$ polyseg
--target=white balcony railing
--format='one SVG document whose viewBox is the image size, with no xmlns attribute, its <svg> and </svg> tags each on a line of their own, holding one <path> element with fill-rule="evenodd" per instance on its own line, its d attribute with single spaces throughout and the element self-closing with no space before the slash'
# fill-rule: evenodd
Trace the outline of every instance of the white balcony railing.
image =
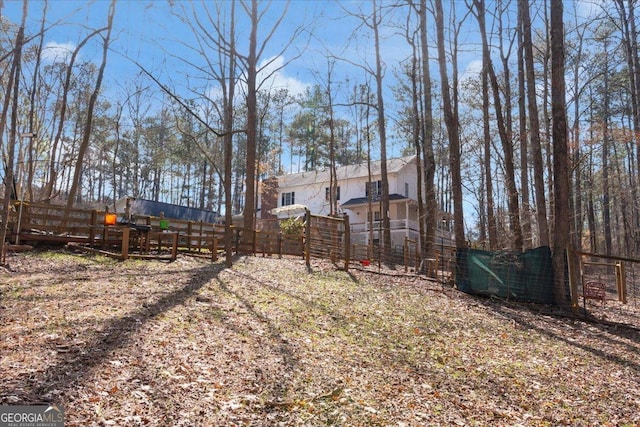
<svg viewBox="0 0 640 427">
<path fill-rule="evenodd" d="M 406 219 L 399 219 L 397 220 L 390 220 L 390 229 L 392 232 L 397 231 L 418 231 L 419 229 L 418 222 Z M 374 221 L 370 224 L 369 222 L 355 223 L 351 223 L 351 233 L 362 233 L 371 231 L 376 231 L 380 230 L 382 226 L 381 221 Z"/>
</svg>

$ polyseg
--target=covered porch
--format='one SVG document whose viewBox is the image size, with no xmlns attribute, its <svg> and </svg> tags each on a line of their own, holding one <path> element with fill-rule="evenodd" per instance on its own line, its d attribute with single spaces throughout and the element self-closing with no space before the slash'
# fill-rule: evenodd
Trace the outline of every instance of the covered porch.
<svg viewBox="0 0 640 427">
<path fill-rule="evenodd" d="M 365 245 L 379 245 L 383 243 L 382 205 L 380 196 L 369 201 L 367 197 L 348 200 L 340 206 L 349 216 L 350 221 L 351 243 Z M 416 201 L 398 194 L 392 194 L 389 198 L 389 209 L 391 244 L 392 248 L 402 248 L 406 239 L 419 241 L 419 228 Z"/>
</svg>

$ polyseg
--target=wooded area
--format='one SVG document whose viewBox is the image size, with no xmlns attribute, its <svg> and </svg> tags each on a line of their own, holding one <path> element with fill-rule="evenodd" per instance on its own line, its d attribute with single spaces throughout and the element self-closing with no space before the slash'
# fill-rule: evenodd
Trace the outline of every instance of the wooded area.
<svg viewBox="0 0 640 427">
<path fill-rule="evenodd" d="M 328 168 L 380 159 L 383 166 L 382 194 L 384 231 L 389 233 L 388 198 L 385 163 L 392 144 L 400 144 L 402 154 L 418 154 L 421 172 L 418 179 L 423 254 L 434 252 L 435 227 L 445 213 L 452 216 L 457 246 L 520 250 L 549 244 L 557 261 L 557 298 L 563 300 L 564 250 L 570 248 L 609 255 L 634 256 L 640 248 L 640 147 L 640 64 L 634 0 L 617 0 L 596 5 L 577 1 L 482 0 L 456 1 L 430 0 L 379 1 L 336 6 L 353 26 L 353 35 L 339 51 L 317 43 L 324 20 L 321 14 L 311 17 L 316 26 L 307 27 L 292 21 L 294 4 L 251 0 L 197 4 L 178 1 L 167 10 L 193 41 L 177 40 L 184 53 L 158 47 L 159 52 L 182 63 L 187 83 L 181 87 L 148 64 L 125 58 L 139 67 L 136 77 L 115 87 L 104 71 L 109 63 L 127 56 L 115 51 L 112 31 L 119 18 L 117 1 L 110 2 L 101 25 L 76 27 L 78 42 L 66 55 L 52 59 L 46 48 L 50 31 L 66 23 L 50 19 L 51 3 L 22 1 L 21 21 L 7 20 L 0 2 L 0 98 L 2 102 L 0 129 L 5 189 L 2 219 L 6 226 L 11 199 L 89 207 L 109 205 L 122 196 L 141 197 L 223 212 L 229 225 L 233 214 L 243 213 L 245 228 L 255 222 L 259 179 L 287 172 Z M 312 50 L 322 52 L 327 70 L 314 69 L 315 81 L 301 93 L 268 84 L 269 78 Z M 403 62 L 385 62 L 384 40 L 394 34 L 409 54 Z M 370 56 L 348 56 L 342 52 L 363 37 L 373 46 Z M 347 65 L 360 72 L 347 81 L 335 81 L 336 67 Z M 460 59 L 475 54 L 478 67 L 459 68 Z M 331 186 L 332 213 L 340 214 L 335 185 Z M 286 32 L 286 43 L 275 43 L 275 34 Z M 84 55 L 92 45 L 98 56 Z"/>
</svg>

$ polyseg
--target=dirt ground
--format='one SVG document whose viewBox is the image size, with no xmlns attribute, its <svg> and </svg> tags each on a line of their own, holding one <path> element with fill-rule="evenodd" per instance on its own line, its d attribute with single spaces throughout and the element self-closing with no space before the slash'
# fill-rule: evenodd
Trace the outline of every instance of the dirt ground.
<svg viewBox="0 0 640 427">
<path fill-rule="evenodd" d="M 310 272 L 300 258 L 239 257 L 231 270 L 207 260 L 182 256 L 172 263 L 156 261 L 116 261 L 100 256 L 60 251 L 10 254 L 7 268 L 0 272 L 0 405 L 55 403 L 64 407 L 67 426 L 468 426 L 636 426 L 640 424 L 640 317 L 635 306 L 608 302 L 605 309 L 590 304 L 593 317 L 589 322 L 558 313 L 549 307 L 517 304 L 470 296 L 427 280 L 370 267 L 342 272 L 330 263 L 314 260 Z"/>
</svg>

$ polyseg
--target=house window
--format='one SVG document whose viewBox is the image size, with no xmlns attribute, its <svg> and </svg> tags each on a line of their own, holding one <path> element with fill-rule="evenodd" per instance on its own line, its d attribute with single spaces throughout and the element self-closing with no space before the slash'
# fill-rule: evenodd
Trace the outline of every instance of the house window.
<svg viewBox="0 0 640 427">
<path fill-rule="evenodd" d="M 405 183 L 404 186 L 404 191 L 405 189 L 404 193 L 405 197 L 409 198 L 409 183 Z"/>
<path fill-rule="evenodd" d="M 295 192 L 290 192 L 286 193 L 282 193 L 281 200 L 281 206 L 286 206 L 291 205 L 295 203 Z"/>
<path fill-rule="evenodd" d="M 373 216 L 373 221 L 376 222 L 382 221 L 381 220 L 381 212 L 378 210 L 379 211 L 375 211 L 371 212 L 372 211 L 367 212 L 367 221 L 371 221 Z"/>
<path fill-rule="evenodd" d="M 366 183 L 365 194 L 368 197 L 370 193 L 369 192 L 370 188 L 371 190 L 371 196 L 373 197 L 380 196 L 382 193 L 382 184 L 381 180 L 377 180 L 379 181 L 371 182 Z"/>
<path fill-rule="evenodd" d="M 330 187 L 325 187 L 325 200 L 330 200 Z M 336 195 L 336 200 L 340 200 L 340 186 L 337 186 Z"/>
</svg>

